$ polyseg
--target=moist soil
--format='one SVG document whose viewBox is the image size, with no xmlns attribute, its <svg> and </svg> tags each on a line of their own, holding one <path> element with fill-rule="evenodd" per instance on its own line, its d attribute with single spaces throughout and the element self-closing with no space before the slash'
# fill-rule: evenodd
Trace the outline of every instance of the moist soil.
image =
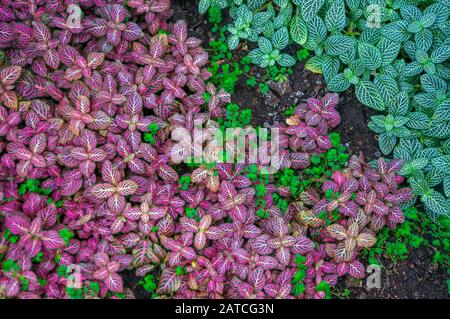
<svg viewBox="0 0 450 319">
<path fill-rule="evenodd" d="M 412 251 L 406 260 L 393 263 L 389 257 L 382 257 L 381 280 L 380 288 L 367 289 L 366 281 L 356 281 L 343 280 L 338 284 L 338 288 L 350 288 L 350 298 L 357 299 L 375 298 L 382 299 L 414 298 L 441 299 L 448 298 L 447 283 L 448 276 L 445 270 L 437 267 L 433 262 L 434 251 L 430 248 L 422 247 Z M 267 93 L 263 93 L 257 88 L 252 88 L 245 84 L 245 78 L 239 81 L 232 96 L 232 102 L 238 104 L 243 109 L 251 109 L 253 115 L 251 124 L 255 126 L 262 126 L 270 128 L 275 122 L 285 121 L 284 111 L 293 105 L 304 102 L 307 97 L 321 97 L 328 92 L 322 76 L 305 70 L 303 61 L 294 67 L 294 73 L 288 77 L 288 81 L 282 84 L 268 82 L 270 88 Z M 343 144 L 348 148 L 349 153 L 357 155 L 362 152 L 368 160 L 380 157 L 377 138 L 367 127 L 369 117 L 376 113 L 365 107 L 357 100 L 353 91 L 349 90 L 340 94 L 340 101 L 338 109 L 342 119 L 340 125 L 336 130 L 341 136 Z M 209 42 L 214 39 L 214 35 L 211 31 L 211 26 L 207 21 L 207 17 L 197 14 L 197 0 L 172 0 L 172 6 L 174 10 L 174 21 L 181 19 L 186 21 L 189 29 L 189 36 L 194 36 L 203 40 L 202 44 L 205 48 Z M 148 298 L 149 294 L 137 283 L 141 278 L 135 276 L 134 271 L 127 271 L 123 275 L 126 286 L 132 289 L 137 298 Z M 259 79 L 265 72 L 254 65 L 249 73 Z"/>
<path fill-rule="evenodd" d="M 412 250 L 406 260 L 394 263 L 390 258 L 386 257 L 381 258 L 382 265 L 380 274 L 381 276 L 381 285 L 377 288 L 368 289 L 366 283 L 371 281 L 367 278 L 359 282 L 352 282 L 347 280 L 342 287 L 346 287 L 350 289 L 350 298 L 359 299 L 448 299 L 447 286 L 448 275 L 445 270 L 433 263 L 434 250 L 429 247 L 420 247 L 420 248 Z"/>
</svg>

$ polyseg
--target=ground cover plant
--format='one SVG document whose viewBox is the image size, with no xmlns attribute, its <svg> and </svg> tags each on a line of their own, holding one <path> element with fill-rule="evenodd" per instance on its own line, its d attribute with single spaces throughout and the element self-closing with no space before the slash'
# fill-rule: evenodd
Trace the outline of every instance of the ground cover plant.
<svg viewBox="0 0 450 319">
<path fill-rule="evenodd" d="M 290 109 L 286 121 L 274 124 L 280 133 L 278 173 L 266 174 L 263 169 L 270 161 L 270 156 L 259 158 L 257 163 L 209 161 L 207 156 L 198 162 L 181 151 L 173 133 L 180 129 L 195 138 L 195 122 L 223 131 L 229 128 L 245 129 L 250 122 L 251 112 L 231 103 L 236 73 L 231 75 L 222 67 L 218 73 L 198 39 L 189 36 L 187 22 L 173 20 L 170 1 L 118 0 L 92 0 L 70 2 L 55 0 L 28 2 L 0 1 L 0 47 L 3 53 L 0 71 L 1 93 L 0 122 L 0 297 L 5 298 L 134 298 L 134 292 L 123 280 L 126 271 L 140 278 L 138 285 L 154 298 L 331 298 L 341 278 L 365 278 L 365 257 L 377 243 L 376 235 L 388 228 L 394 230 L 405 221 L 403 210 L 411 206 L 414 195 L 399 173 L 407 167 L 402 160 L 379 159 L 370 165 L 362 156 L 348 155 L 335 130 L 342 120 L 336 109 L 340 98 L 335 94 L 306 98 Z M 227 49 L 215 49 L 217 59 L 232 59 Z M 236 61 L 235 70 L 246 66 L 248 62 Z M 264 148 L 271 156 L 275 149 L 266 143 Z M 174 161 L 174 155 L 180 155 L 183 161 Z M 439 232 L 439 243 L 447 244 Z M 279 75 L 281 69 L 273 69 L 273 75 Z M 261 128 L 257 128 L 255 135 L 263 135 Z"/>
<path fill-rule="evenodd" d="M 229 13 L 232 20 L 226 27 L 228 34 L 227 41 L 229 49 L 237 49 L 241 43 L 254 43 L 256 47 L 248 54 L 254 63 L 262 67 L 277 65 L 285 67 L 293 66 L 296 62 L 292 50 L 288 50 L 290 44 L 296 44 L 314 54 L 305 65 L 309 70 L 323 74 L 329 91 L 342 92 L 353 86 L 358 100 L 365 105 L 385 114 L 373 116 L 368 126 L 379 136 L 379 145 L 383 154 L 403 159 L 409 163 L 399 174 L 407 177 L 416 195 L 424 205 L 426 211 L 436 222 L 442 215 L 447 217 L 450 210 L 450 182 L 445 173 L 448 162 L 448 140 L 450 136 L 448 120 L 448 92 L 450 46 L 449 40 L 449 2 L 445 0 L 427 1 L 405 0 L 390 1 L 298 0 L 266 0 L 230 1 L 201 0 L 199 4 L 199 11 L 204 14 L 208 10 L 223 10 Z"/>
</svg>

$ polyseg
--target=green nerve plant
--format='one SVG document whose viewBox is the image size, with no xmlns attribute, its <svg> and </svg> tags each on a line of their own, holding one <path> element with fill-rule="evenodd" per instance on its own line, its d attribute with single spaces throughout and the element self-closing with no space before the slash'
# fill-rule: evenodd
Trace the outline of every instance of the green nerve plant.
<svg viewBox="0 0 450 319">
<path fill-rule="evenodd" d="M 253 62 L 263 67 L 277 63 L 281 65 L 293 65 L 294 59 L 282 51 L 290 44 L 296 43 L 315 54 L 306 62 L 306 69 L 322 74 L 330 91 L 342 92 L 352 87 L 360 103 L 385 114 L 372 116 L 368 126 L 379 135 L 380 150 L 386 155 L 392 154 L 406 162 L 403 172 L 432 217 L 450 216 L 450 89 L 449 85 L 450 75 L 450 0 L 271 0 L 201 0 L 199 12 L 206 12 L 209 6 L 228 8 L 233 21 L 228 27 L 229 33 L 228 44 L 232 50 L 242 41 L 255 42 L 258 46 L 248 54 Z"/>
</svg>

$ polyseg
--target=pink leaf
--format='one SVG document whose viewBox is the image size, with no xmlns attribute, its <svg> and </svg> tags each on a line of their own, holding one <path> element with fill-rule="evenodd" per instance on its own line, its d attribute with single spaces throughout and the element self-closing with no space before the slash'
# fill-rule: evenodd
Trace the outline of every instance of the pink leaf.
<svg viewBox="0 0 450 319">
<path fill-rule="evenodd" d="M 302 236 L 300 236 L 295 239 L 295 243 L 292 247 L 292 251 L 297 254 L 301 254 L 303 255 L 313 250 L 314 248 L 314 244 L 309 238 Z"/>
<path fill-rule="evenodd" d="M 3 68 L 0 72 L 0 81 L 5 85 L 11 85 L 15 83 L 20 76 L 22 71 L 22 68 L 18 66 L 10 66 Z"/>
<path fill-rule="evenodd" d="M 82 186 L 83 182 L 82 179 L 64 179 L 63 186 L 62 184 L 61 191 L 61 195 L 66 196 L 70 196 L 74 194 L 80 190 Z"/>
<path fill-rule="evenodd" d="M 114 193 L 115 192 L 115 188 L 111 185 L 110 184 L 102 183 L 103 184 L 98 184 L 94 186 L 91 190 L 91 193 L 97 198 L 107 198 L 111 197 Z"/>
<path fill-rule="evenodd" d="M 174 293 L 180 289 L 182 283 L 179 277 L 174 270 L 170 269 L 164 269 L 161 275 L 159 284 L 156 292 L 159 294 L 164 295 L 169 295 L 173 293 Z"/>
<path fill-rule="evenodd" d="M 198 250 L 200 250 L 204 248 L 206 244 L 207 238 L 205 234 L 206 233 L 200 232 L 196 234 L 194 238 L 194 247 Z"/>
<path fill-rule="evenodd" d="M 138 184 L 135 182 L 131 180 L 127 180 L 120 182 L 117 186 L 117 191 L 120 195 L 125 196 L 131 195 L 134 194 L 138 187 Z"/>
<path fill-rule="evenodd" d="M 24 216 L 18 215 L 14 215 L 16 216 L 7 216 L 6 219 L 6 226 L 8 227 L 12 234 L 16 235 L 20 235 L 25 233 L 29 230 L 30 224 L 30 222 L 28 218 Z"/>
<path fill-rule="evenodd" d="M 256 268 L 249 273 L 248 282 L 255 287 L 256 290 L 259 290 L 263 288 L 265 284 L 266 280 L 263 270 L 260 268 Z"/>
<path fill-rule="evenodd" d="M 105 283 L 109 290 L 110 290 L 113 292 L 122 292 L 123 288 L 123 283 L 122 279 L 120 275 L 116 273 L 109 273 L 107 277 L 104 280 Z"/>
<path fill-rule="evenodd" d="M 198 223 L 194 220 L 190 218 L 185 217 L 181 217 L 183 218 L 180 218 L 180 223 L 183 230 L 189 232 L 197 232 L 199 228 L 198 225 Z"/>
<path fill-rule="evenodd" d="M 216 227 L 210 227 L 205 233 L 207 238 L 211 240 L 216 240 L 222 238 L 224 234 L 222 230 L 220 228 Z"/>
<path fill-rule="evenodd" d="M 45 232 L 44 232 L 41 238 L 45 247 L 48 249 L 55 249 L 64 247 L 65 243 L 64 241 L 59 235 L 56 231 L 47 231 Z"/>
<path fill-rule="evenodd" d="M 357 260 L 354 260 L 348 264 L 348 272 L 350 275 L 351 276 L 355 278 L 364 278 L 365 276 L 365 269 L 363 264 Z"/>
</svg>

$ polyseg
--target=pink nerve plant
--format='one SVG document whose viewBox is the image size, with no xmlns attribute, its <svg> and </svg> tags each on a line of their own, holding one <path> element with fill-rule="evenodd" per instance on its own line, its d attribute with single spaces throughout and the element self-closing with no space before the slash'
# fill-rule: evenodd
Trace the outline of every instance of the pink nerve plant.
<svg viewBox="0 0 450 319">
<path fill-rule="evenodd" d="M 41 250 L 44 247 L 48 249 L 56 249 L 63 246 L 64 242 L 55 230 L 43 230 L 43 222 L 41 218 L 37 217 L 31 221 L 28 217 L 21 215 L 13 215 L 6 218 L 6 225 L 13 235 L 20 235 L 20 240 L 18 243 L 30 257 L 35 257 Z"/>
</svg>

